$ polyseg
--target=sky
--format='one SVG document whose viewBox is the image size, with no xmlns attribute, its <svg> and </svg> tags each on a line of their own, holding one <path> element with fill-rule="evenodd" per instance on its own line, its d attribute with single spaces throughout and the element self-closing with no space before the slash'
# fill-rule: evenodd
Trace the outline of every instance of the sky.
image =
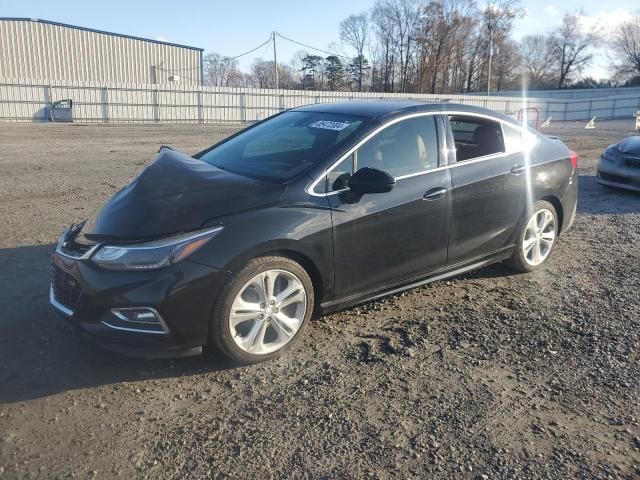
<svg viewBox="0 0 640 480">
<path fill-rule="evenodd" d="M 228 56 L 236 56 L 266 41 L 274 30 L 292 39 L 325 50 L 334 42 L 339 46 L 339 22 L 349 15 L 368 11 L 376 0 L 324 0 L 317 2 L 301 0 L 178 1 L 154 0 L 104 0 L 95 2 L 74 0 L 0 0 L 0 16 L 36 18 L 199 47 Z M 518 39 L 527 34 L 547 32 L 556 28 L 565 10 L 582 10 L 584 14 L 583 23 L 587 26 L 597 25 L 608 30 L 627 18 L 630 13 L 640 10 L 637 0 L 610 0 L 606 2 L 594 0 L 522 0 L 526 15 L 515 22 L 514 36 Z M 609 60 L 604 52 L 598 51 L 593 66 L 585 73 L 596 78 L 607 78 Z M 241 68 L 247 70 L 255 58 L 272 59 L 273 49 L 269 45 L 239 59 Z M 293 54 L 303 47 L 278 39 L 278 61 L 289 61 Z"/>
</svg>

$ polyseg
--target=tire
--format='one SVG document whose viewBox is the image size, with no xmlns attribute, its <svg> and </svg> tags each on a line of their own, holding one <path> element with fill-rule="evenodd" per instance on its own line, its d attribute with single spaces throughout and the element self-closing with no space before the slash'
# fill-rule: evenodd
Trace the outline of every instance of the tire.
<svg viewBox="0 0 640 480">
<path fill-rule="evenodd" d="M 233 362 L 239 364 L 252 364 L 270 360 L 278 357 L 299 342 L 314 310 L 314 289 L 311 279 L 303 267 L 289 258 L 277 256 L 267 256 L 253 259 L 243 268 L 235 274 L 221 292 L 215 304 L 210 321 L 209 330 L 209 342 Z M 281 301 L 276 301 L 280 297 Z"/>
<path fill-rule="evenodd" d="M 558 230 L 558 217 L 554 206 L 549 202 L 540 200 L 534 204 L 530 214 L 528 213 L 522 221 L 517 234 L 516 247 L 508 263 L 513 269 L 522 272 L 531 272 L 540 269 L 550 258 L 557 242 Z M 535 216 L 539 221 L 543 216 L 550 222 L 540 230 L 541 221 L 536 225 L 533 219 Z M 540 256 L 535 256 L 537 252 Z M 544 212 L 548 212 L 549 216 Z"/>
</svg>

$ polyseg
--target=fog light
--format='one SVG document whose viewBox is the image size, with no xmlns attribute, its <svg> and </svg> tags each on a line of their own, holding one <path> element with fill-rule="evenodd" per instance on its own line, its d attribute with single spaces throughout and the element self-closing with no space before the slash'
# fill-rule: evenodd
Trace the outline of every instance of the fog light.
<svg viewBox="0 0 640 480">
<path fill-rule="evenodd" d="M 133 307 L 131 308 L 114 308 L 111 311 L 115 318 L 114 320 L 101 322 L 112 329 L 132 332 L 158 334 L 168 334 L 169 330 L 166 323 L 157 310 L 149 307 Z"/>
</svg>

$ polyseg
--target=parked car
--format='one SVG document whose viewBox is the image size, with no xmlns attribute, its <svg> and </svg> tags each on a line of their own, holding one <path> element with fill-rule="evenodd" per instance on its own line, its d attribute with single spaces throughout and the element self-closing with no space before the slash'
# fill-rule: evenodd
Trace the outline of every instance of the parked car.
<svg viewBox="0 0 640 480">
<path fill-rule="evenodd" d="M 114 196 L 94 219 L 74 225 L 62 234 L 54 254 L 50 301 L 68 322 L 102 346 L 121 352 L 145 356 L 194 354 L 211 344 L 236 362 L 251 363 L 274 358 L 297 342 L 312 317 L 502 261 L 523 272 L 536 270 L 548 261 L 559 235 L 571 227 L 576 210 L 578 157 L 562 143 L 525 128 L 511 118 L 485 109 L 447 103 L 373 101 L 311 105 L 286 111 L 254 125 L 193 156 L 163 147 L 154 162 Z"/>
<path fill-rule="evenodd" d="M 611 145 L 604 151 L 599 160 L 597 168 L 597 181 L 602 184 L 613 187 L 621 188 L 640 192 L 640 136 L 629 136 L 620 141 L 619 143 Z"/>
</svg>

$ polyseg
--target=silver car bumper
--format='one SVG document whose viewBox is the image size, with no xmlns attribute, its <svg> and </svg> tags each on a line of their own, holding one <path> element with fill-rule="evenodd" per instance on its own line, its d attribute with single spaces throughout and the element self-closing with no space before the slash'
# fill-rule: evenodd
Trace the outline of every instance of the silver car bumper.
<svg viewBox="0 0 640 480">
<path fill-rule="evenodd" d="M 602 184 L 606 185 L 640 192 L 640 158 L 637 164 L 634 162 L 630 164 L 635 166 L 630 166 L 626 164 L 625 159 L 621 159 L 616 161 L 610 161 L 600 158 L 597 169 L 597 181 Z"/>
</svg>

